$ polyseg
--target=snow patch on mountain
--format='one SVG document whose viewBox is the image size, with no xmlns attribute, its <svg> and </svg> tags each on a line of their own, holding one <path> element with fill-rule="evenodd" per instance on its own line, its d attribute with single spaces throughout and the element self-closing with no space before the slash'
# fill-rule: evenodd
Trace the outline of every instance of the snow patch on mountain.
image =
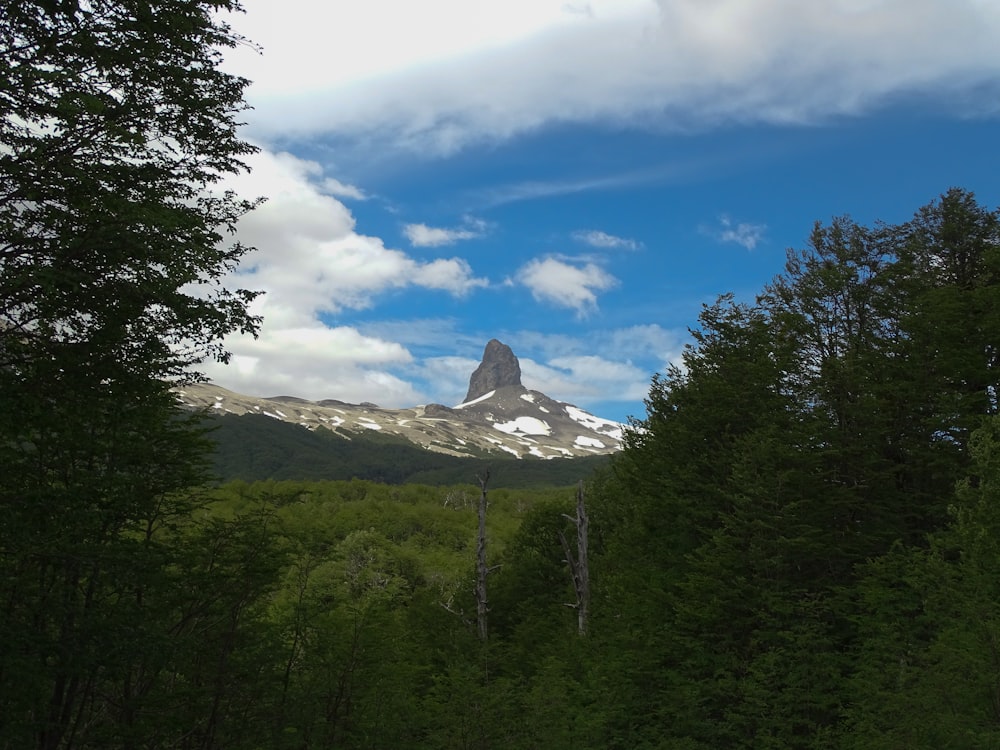
<svg viewBox="0 0 1000 750">
<path fill-rule="evenodd" d="M 520 458 L 520 452 L 516 450 L 505 444 L 502 440 L 491 438 L 487 438 L 488 442 L 494 445 L 499 449 L 505 451 L 514 455 Z"/>
<path fill-rule="evenodd" d="M 510 434 L 541 435 L 551 435 L 551 427 L 545 422 L 534 417 L 526 416 L 522 416 L 512 421 L 492 424 L 494 428 L 503 432 Z"/>
<path fill-rule="evenodd" d="M 452 408 L 461 409 L 489 399 L 497 392 L 494 390 L 486 393 L 481 396 L 472 400 L 461 403 Z"/>
<path fill-rule="evenodd" d="M 565 409 L 566 413 L 574 420 L 593 431 L 602 433 L 619 441 L 623 438 L 622 424 L 613 421 L 597 417 L 574 406 L 566 404 Z"/>
<path fill-rule="evenodd" d="M 480 456 L 484 453 L 504 452 L 516 456 L 530 456 L 544 459 L 612 453 L 620 449 L 625 425 L 597 417 L 570 404 L 555 400 L 538 391 L 530 391 L 518 383 L 505 383 L 502 378 L 493 389 L 452 408 L 438 404 L 427 404 L 407 409 L 388 409 L 369 404 L 349 404 L 333 399 L 315 402 L 289 396 L 267 398 L 238 394 L 208 383 L 192 385 L 177 389 L 178 399 L 184 407 L 219 414 L 258 414 L 300 425 L 308 429 L 325 428 L 345 438 L 363 431 L 378 431 L 403 438 L 423 448 L 457 456 Z"/>
</svg>

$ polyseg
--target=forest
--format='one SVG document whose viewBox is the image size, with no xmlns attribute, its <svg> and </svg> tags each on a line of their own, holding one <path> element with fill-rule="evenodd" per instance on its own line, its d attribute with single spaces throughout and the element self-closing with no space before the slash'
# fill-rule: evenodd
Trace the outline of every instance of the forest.
<svg viewBox="0 0 1000 750">
<path fill-rule="evenodd" d="M 267 750 L 330 748 L 672 748 L 1000 748 L 1000 425 L 997 376 L 1000 321 L 1000 214 L 960 187 L 948 188 L 900 224 L 859 225 L 846 216 L 815 224 L 807 247 L 789 250 L 785 268 L 750 301 L 725 294 L 702 309 L 681 363 L 652 378 L 644 417 L 631 424 L 622 452 L 571 481 L 492 484 L 487 461 L 454 484 L 299 479 L 219 482 L 205 421 L 179 409 L 172 390 L 208 358 L 226 359 L 222 337 L 261 324 L 248 310 L 255 291 L 228 289 L 219 282 L 248 252 L 230 231 L 255 202 L 211 189 L 254 148 L 236 136 L 246 82 L 220 71 L 218 48 L 244 43 L 219 17 L 236 2 L 187 0 L 152 5 L 100 0 L 83 4 L 39 1 L 10 5 L 0 21 L 0 430 L 0 749 Z"/>
</svg>

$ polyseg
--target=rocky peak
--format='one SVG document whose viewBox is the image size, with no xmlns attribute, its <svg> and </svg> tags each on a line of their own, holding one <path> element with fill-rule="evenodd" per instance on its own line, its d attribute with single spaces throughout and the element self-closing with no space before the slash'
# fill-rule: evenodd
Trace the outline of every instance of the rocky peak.
<svg viewBox="0 0 1000 750">
<path fill-rule="evenodd" d="M 473 373 L 470 379 L 469 389 L 465 401 L 472 401 L 496 389 L 508 386 L 521 386 L 521 372 L 519 362 L 510 347 L 495 339 L 491 339 L 486 345 L 481 363 Z"/>
</svg>

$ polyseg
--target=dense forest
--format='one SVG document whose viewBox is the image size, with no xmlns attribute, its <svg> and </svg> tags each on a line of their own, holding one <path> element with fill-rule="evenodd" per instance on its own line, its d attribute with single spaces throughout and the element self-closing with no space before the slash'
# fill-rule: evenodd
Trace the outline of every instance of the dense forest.
<svg viewBox="0 0 1000 750">
<path fill-rule="evenodd" d="M 0 514 L 0 747 L 5 750 L 415 748 L 1000 748 L 1000 423 L 996 391 L 1000 328 L 1000 213 L 952 187 L 900 225 L 859 226 L 846 216 L 816 224 L 807 247 L 789 251 L 786 267 L 751 302 L 724 295 L 702 310 L 681 364 L 652 379 L 645 416 L 629 429 L 624 450 L 586 476 L 554 479 L 549 487 L 492 484 L 489 464 L 473 464 L 465 481 L 443 486 L 373 480 L 218 482 L 204 422 L 179 410 L 171 390 L 208 357 L 227 357 L 219 343 L 226 332 L 257 330 L 247 306 L 255 293 L 218 286 L 248 249 L 226 239 L 235 221 L 254 204 L 210 189 L 253 148 L 235 136 L 245 83 L 218 70 L 218 47 L 243 43 L 216 15 L 235 2 L 187 0 L 152 5 L 103 0 L 82 4 L 38 1 L 10 5 L 0 17 Z"/>
</svg>

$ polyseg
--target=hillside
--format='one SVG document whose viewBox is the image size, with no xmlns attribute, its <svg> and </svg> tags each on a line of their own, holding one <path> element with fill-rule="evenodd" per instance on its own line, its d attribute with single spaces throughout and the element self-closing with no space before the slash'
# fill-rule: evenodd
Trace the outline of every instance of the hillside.
<svg viewBox="0 0 1000 750">
<path fill-rule="evenodd" d="M 610 455 L 597 455 L 572 458 L 520 459 L 502 453 L 460 457 L 424 449 L 399 436 L 370 432 L 350 434 L 336 433 L 325 428 L 311 429 L 258 414 L 212 415 L 206 419 L 210 437 L 217 447 L 214 463 L 215 474 L 223 481 L 238 479 L 250 481 L 266 479 L 335 480 L 358 478 L 392 484 L 416 483 L 439 486 L 475 482 L 476 476 L 489 467 L 492 486 L 511 488 L 566 486 L 590 476 L 596 468 L 607 464 Z"/>
<path fill-rule="evenodd" d="M 210 383 L 189 384 L 176 392 L 183 407 L 218 416 L 255 416 L 368 445 L 409 447 L 453 457 L 502 459 L 517 458 L 554 460 L 606 456 L 620 450 L 625 426 L 523 386 L 518 359 L 508 346 L 494 339 L 486 345 L 482 361 L 472 374 L 466 400 L 452 407 L 433 403 L 406 408 L 384 408 L 372 403 L 352 404 L 334 399 L 312 401 L 295 396 L 258 397 L 237 393 Z M 297 433 L 284 433 L 292 444 L 306 442 L 321 454 L 329 443 Z M 273 465 L 278 449 L 267 447 L 265 457 Z M 339 459 L 321 457 L 320 465 L 336 464 Z M 243 423 L 265 429 L 260 419 Z M 250 436 L 250 427 L 241 427 L 242 435 Z M 391 465 L 387 469 L 394 477 L 400 473 Z M 247 470 L 257 473 L 271 471 L 256 467 Z M 301 463 L 304 459 L 292 457 L 292 462 Z M 226 462 L 225 475 L 232 474 Z M 241 451 L 247 462 L 247 450 Z"/>
</svg>

